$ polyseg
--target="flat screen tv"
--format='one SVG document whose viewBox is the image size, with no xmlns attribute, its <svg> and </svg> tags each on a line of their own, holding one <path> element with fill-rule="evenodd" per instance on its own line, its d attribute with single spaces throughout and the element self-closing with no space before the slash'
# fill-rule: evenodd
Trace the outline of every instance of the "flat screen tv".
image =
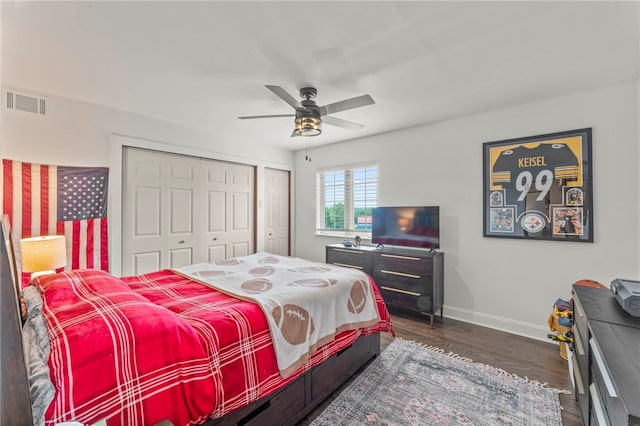
<svg viewBox="0 0 640 426">
<path fill-rule="evenodd" d="M 431 249 L 438 249 L 440 245 L 439 218 L 439 206 L 424 206 L 420 207 L 382 207 L 374 208 L 372 214 L 372 244 L 392 245 Z"/>
</svg>

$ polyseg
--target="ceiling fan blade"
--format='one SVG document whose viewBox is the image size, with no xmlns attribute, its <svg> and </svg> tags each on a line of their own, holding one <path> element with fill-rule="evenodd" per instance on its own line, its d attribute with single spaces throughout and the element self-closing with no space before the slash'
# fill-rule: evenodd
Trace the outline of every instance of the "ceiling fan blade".
<svg viewBox="0 0 640 426">
<path fill-rule="evenodd" d="M 275 94 L 295 109 L 303 111 L 308 111 L 308 109 L 302 105 L 299 101 L 292 96 L 281 87 L 279 86 L 265 85 L 265 87 L 272 91 Z"/>
<path fill-rule="evenodd" d="M 367 94 L 338 102 L 319 107 L 320 115 L 322 116 L 364 106 L 376 103 L 371 96 Z"/>
<path fill-rule="evenodd" d="M 250 116 L 243 116 L 237 118 L 239 119 L 251 119 L 270 118 L 289 117 L 295 117 L 295 114 L 277 114 L 275 115 L 270 115 Z"/>
<path fill-rule="evenodd" d="M 341 119 L 331 116 L 326 116 L 321 119 L 323 123 L 339 127 L 350 130 L 357 130 L 365 127 L 364 125 L 357 123 Z"/>
</svg>

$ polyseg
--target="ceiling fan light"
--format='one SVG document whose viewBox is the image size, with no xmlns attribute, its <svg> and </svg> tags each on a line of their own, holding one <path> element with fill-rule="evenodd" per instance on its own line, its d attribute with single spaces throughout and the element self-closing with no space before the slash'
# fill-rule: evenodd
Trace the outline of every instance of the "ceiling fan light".
<svg viewBox="0 0 640 426">
<path fill-rule="evenodd" d="M 321 128 L 322 122 L 320 118 L 312 117 L 299 117 L 295 119 L 295 127 L 294 134 L 297 136 L 316 136 L 321 134 L 322 132 Z"/>
</svg>

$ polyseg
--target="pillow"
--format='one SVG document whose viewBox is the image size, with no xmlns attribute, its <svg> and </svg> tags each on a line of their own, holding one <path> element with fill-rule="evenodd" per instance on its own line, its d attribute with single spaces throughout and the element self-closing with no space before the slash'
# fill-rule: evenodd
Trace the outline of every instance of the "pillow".
<svg viewBox="0 0 640 426">
<path fill-rule="evenodd" d="M 50 379 L 50 371 L 48 365 L 48 360 L 50 352 L 50 343 L 45 322 L 42 313 L 42 305 L 43 301 L 38 289 L 30 285 L 23 290 L 23 298 L 27 312 L 22 334 L 25 362 L 29 379 L 29 386 L 33 421 L 33 425 L 43 425 L 46 410 L 53 399 L 55 392 L 54 386 Z"/>
</svg>

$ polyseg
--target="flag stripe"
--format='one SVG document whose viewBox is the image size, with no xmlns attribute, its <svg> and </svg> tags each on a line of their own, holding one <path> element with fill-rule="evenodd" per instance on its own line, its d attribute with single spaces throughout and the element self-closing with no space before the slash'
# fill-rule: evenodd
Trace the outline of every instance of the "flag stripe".
<svg viewBox="0 0 640 426">
<path fill-rule="evenodd" d="M 13 216 L 11 219 L 15 220 L 11 227 L 16 233 L 17 238 L 12 239 L 18 243 L 21 235 L 22 223 L 22 216 L 21 211 L 23 195 L 21 190 L 22 186 L 21 178 L 22 174 L 22 163 L 14 163 L 13 170 L 13 194 L 14 200 L 12 212 Z"/>
<path fill-rule="evenodd" d="M 59 226 L 57 220 L 57 208 L 55 208 L 57 201 L 57 195 L 55 190 L 50 190 L 48 199 L 49 205 L 49 215 L 48 213 L 49 221 L 49 230 L 50 234 L 63 235 L 65 230 Z M 48 180 L 50 188 L 57 188 L 57 168 L 54 166 L 50 166 Z"/>
<path fill-rule="evenodd" d="M 41 184 L 40 173 L 40 166 L 35 164 L 31 166 L 31 191 L 32 197 L 30 203 L 32 207 L 32 212 L 34 206 L 39 206 L 42 208 L 40 199 L 41 195 L 41 191 L 40 188 Z M 30 223 L 31 231 L 31 236 L 44 235 L 44 233 L 40 231 L 41 227 L 41 223 L 39 215 L 32 215 Z"/>
<path fill-rule="evenodd" d="M 108 228 L 107 217 L 100 219 L 100 253 L 101 269 L 108 272 Z"/>
<path fill-rule="evenodd" d="M 49 207 L 50 205 L 48 196 L 49 192 L 49 188 L 48 175 L 49 167 L 43 164 L 40 168 L 40 200 L 42 207 L 42 213 L 40 216 L 40 227 L 41 231 L 48 233 L 50 232 L 49 225 Z"/>
<path fill-rule="evenodd" d="M 79 249 L 80 241 L 80 223 L 77 221 L 66 222 L 70 223 L 72 228 L 71 235 L 72 244 L 71 269 L 79 269 L 79 263 L 80 247 Z"/>
<path fill-rule="evenodd" d="M 3 213 L 9 215 L 14 241 L 18 242 L 22 238 L 40 235 L 66 235 L 68 265 L 63 269 L 96 268 L 108 271 L 108 224 L 104 212 L 106 212 L 106 189 L 97 195 L 75 190 L 84 186 L 84 181 L 92 179 L 107 188 L 108 170 L 104 168 L 83 168 L 61 167 L 53 165 L 41 165 L 3 159 Z M 58 203 L 60 192 L 58 174 L 64 172 L 65 202 L 73 199 L 73 212 L 65 204 L 67 220 L 58 220 Z M 77 211 L 102 212 L 101 216 L 70 217 Z M 19 270 L 21 265 L 20 258 L 20 251 L 16 249 L 16 259 Z M 23 285 L 29 282 L 29 274 L 22 274 Z M 68 181 L 78 175 L 82 181 Z M 98 197 L 105 205 L 95 204 Z"/>
<path fill-rule="evenodd" d="M 94 246 L 94 237 L 93 233 L 94 227 L 94 219 L 90 219 L 87 221 L 86 234 L 86 268 L 94 268 L 94 249 L 93 244 Z"/>
<path fill-rule="evenodd" d="M 22 238 L 27 238 L 32 236 L 31 223 L 32 212 L 31 205 L 31 169 L 30 164 L 23 163 L 21 173 L 22 171 L 22 233 L 21 231 Z"/>
<path fill-rule="evenodd" d="M 13 176 L 12 163 L 9 161 L 3 161 L 3 180 L 4 178 L 3 187 L 3 213 L 12 216 L 13 202 Z"/>
</svg>

